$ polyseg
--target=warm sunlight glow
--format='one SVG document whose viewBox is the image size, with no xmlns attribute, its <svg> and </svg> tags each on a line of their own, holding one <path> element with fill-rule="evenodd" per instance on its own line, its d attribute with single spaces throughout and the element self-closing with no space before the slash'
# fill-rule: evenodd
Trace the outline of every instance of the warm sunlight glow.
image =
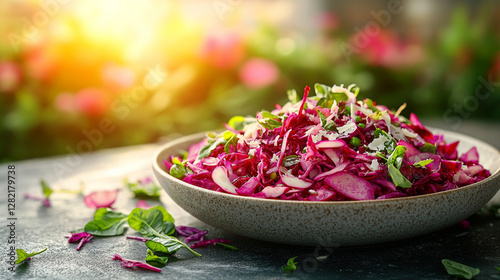
<svg viewBox="0 0 500 280">
<path fill-rule="evenodd" d="M 83 36 L 90 41 L 98 45 L 105 45 L 114 49 L 122 54 L 124 59 L 130 60 L 142 52 L 146 51 L 147 46 L 153 42 L 158 34 L 161 27 L 158 22 L 168 14 L 169 2 L 137 1 L 139 0 L 128 1 L 110 0 L 108 1 L 77 1 L 71 10 L 75 13 L 75 17 L 82 29 L 81 31 Z"/>
</svg>

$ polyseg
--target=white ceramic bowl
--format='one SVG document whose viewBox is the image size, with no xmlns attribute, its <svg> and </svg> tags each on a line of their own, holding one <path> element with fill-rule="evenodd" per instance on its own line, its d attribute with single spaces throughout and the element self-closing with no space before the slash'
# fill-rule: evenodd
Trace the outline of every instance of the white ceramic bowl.
<svg viewBox="0 0 500 280">
<path fill-rule="evenodd" d="M 177 155 L 179 151 L 187 149 L 189 145 L 200 141 L 205 134 L 198 134 L 181 138 L 167 144 L 160 149 L 155 156 L 153 166 L 156 177 L 169 196 L 181 207 L 195 217 L 210 225 L 232 233 L 256 239 L 280 243 L 301 245 L 344 246 L 371 244 L 404 239 L 433 232 L 455 224 L 469 217 L 486 204 L 500 190 L 500 152 L 492 146 L 468 136 L 448 131 L 434 130 L 435 133 L 444 134 L 447 142 L 460 140 L 459 151 L 463 152 L 474 146 L 478 149 L 481 164 L 493 174 L 483 181 L 460 188 L 427 195 L 381 200 L 337 202 L 322 202 L 275 200 L 238 196 L 209 190 L 186 183 L 168 174 L 165 169 L 163 162 L 170 155 Z"/>
</svg>

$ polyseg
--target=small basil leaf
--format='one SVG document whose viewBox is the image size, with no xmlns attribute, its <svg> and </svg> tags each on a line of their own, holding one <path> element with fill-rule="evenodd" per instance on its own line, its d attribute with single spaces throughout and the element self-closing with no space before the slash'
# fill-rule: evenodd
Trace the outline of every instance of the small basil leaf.
<svg viewBox="0 0 500 280">
<path fill-rule="evenodd" d="M 298 257 L 293 257 L 288 260 L 286 265 L 282 267 L 283 272 L 290 273 L 294 272 L 295 271 L 297 267 L 295 266 L 299 263 L 293 261 Z"/>
<path fill-rule="evenodd" d="M 477 276 L 480 272 L 479 268 L 475 268 L 447 259 L 443 259 L 442 262 L 446 270 L 449 275 L 455 276 L 466 279 L 471 279 L 475 276 Z"/>
<path fill-rule="evenodd" d="M 436 145 L 434 145 L 429 143 L 425 143 L 419 150 L 420 152 L 429 153 L 433 153 L 435 154 L 437 149 Z"/>
<path fill-rule="evenodd" d="M 150 237 L 159 235 L 163 230 L 163 214 L 160 210 L 151 208 L 152 209 L 145 210 L 141 208 L 135 208 L 129 215 L 127 220 L 129 225 L 134 229 L 140 233 L 146 236 Z"/>
<path fill-rule="evenodd" d="M 401 174 L 400 170 L 396 168 L 393 164 L 389 164 L 388 167 L 389 174 L 395 186 L 397 186 L 405 188 L 411 188 L 411 182 Z"/>
<path fill-rule="evenodd" d="M 159 198 L 161 194 L 161 187 L 154 183 L 152 180 L 147 183 L 141 183 L 140 181 L 136 182 L 129 182 L 128 180 L 124 180 L 125 185 L 127 186 L 129 190 L 133 193 L 135 197 L 152 198 Z M 187 171 L 185 167 L 181 162 L 182 168 L 177 168 L 182 172 L 182 176 L 184 176 Z M 172 167 L 176 166 L 176 168 L 178 167 L 174 164 Z"/>
<path fill-rule="evenodd" d="M 168 256 L 161 256 L 155 255 L 155 254 L 152 250 L 148 249 L 146 258 L 145 259 L 146 263 L 147 263 L 153 266 L 160 268 L 164 267 L 167 264 L 168 260 Z"/>
<path fill-rule="evenodd" d="M 53 192 L 53 191 L 49 186 L 44 180 L 41 180 L 42 191 L 45 197 L 45 198 L 49 198 L 50 196 Z"/>
<path fill-rule="evenodd" d="M 201 148 L 200 150 L 197 158 L 200 159 L 207 157 L 211 154 L 211 152 L 221 144 L 223 144 L 225 143 L 225 139 L 221 138 L 218 139 L 209 141 L 209 144 L 206 145 Z"/>
<path fill-rule="evenodd" d="M 406 147 L 402 146 L 397 146 L 393 151 L 391 155 L 388 158 L 387 164 L 389 165 L 394 164 L 395 166 L 395 167 L 399 169 L 401 166 L 404 155 L 405 155 Z"/>
<path fill-rule="evenodd" d="M 177 251 L 187 245 L 185 245 L 175 237 L 172 237 L 168 239 L 158 237 L 154 237 L 153 239 L 146 241 L 146 246 L 150 249 L 156 252 L 166 253 L 167 254 L 171 254 Z"/>
<path fill-rule="evenodd" d="M 86 232 L 96 236 L 107 236 L 105 237 L 122 235 L 126 231 L 127 219 L 123 218 L 122 220 L 114 221 L 97 220 L 91 221 L 85 225 L 84 230 Z"/>
<path fill-rule="evenodd" d="M 246 122 L 244 117 L 242 116 L 234 116 L 228 121 L 228 125 L 238 131 L 244 130 L 243 129 L 247 122 Z"/>
<path fill-rule="evenodd" d="M 15 260 L 15 264 L 19 264 L 22 262 L 35 255 L 37 255 L 47 250 L 47 248 L 46 248 L 42 250 L 37 252 L 29 253 L 28 253 L 22 249 L 16 249 L 17 255 L 18 257 L 16 261 Z"/>
</svg>

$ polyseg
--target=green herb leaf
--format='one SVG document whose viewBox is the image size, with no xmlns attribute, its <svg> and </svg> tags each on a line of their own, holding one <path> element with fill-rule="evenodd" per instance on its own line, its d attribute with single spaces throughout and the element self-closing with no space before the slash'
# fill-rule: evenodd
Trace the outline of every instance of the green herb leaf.
<svg viewBox="0 0 500 280">
<path fill-rule="evenodd" d="M 471 279 L 475 276 L 477 276 L 480 272 L 479 268 L 475 268 L 447 259 L 443 259 L 442 262 L 448 274 L 454 276 L 459 277 L 465 279 Z"/>
<path fill-rule="evenodd" d="M 278 121 L 271 119 L 257 119 L 257 122 L 262 126 L 267 129 L 272 130 L 275 128 L 281 127 L 282 125 L 282 123 Z"/>
<path fill-rule="evenodd" d="M 183 247 L 185 248 L 197 256 L 202 256 L 194 251 L 184 243 L 171 235 L 173 235 L 175 231 L 174 220 L 170 214 L 161 206 L 156 206 L 145 211 L 143 208 L 135 208 L 129 215 L 127 220 L 130 226 L 131 227 L 149 239 L 146 243 L 146 246 L 150 249 L 154 251 L 166 253 L 172 253 Z"/>
<path fill-rule="evenodd" d="M 364 101 L 364 102 L 368 107 L 370 109 L 374 112 L 376 112 L 374 113 L 381 111 L 377 108 L 376 108 L 374 103 L 373 100 L 372 100 L 368 98 L 367 97 Z"/>
<path fill-rule="evenodd" d="M 92 234 L 96 236 L 116 236 L 121 235 L 125 232 L 127 224 L 127 215 L 123 214 L 119 212 L 111 211 L 105 208 L 100 208 L 96 210 L 94 216 L 94 220 L 86 224 L 84 228 L 85 232 Z"/>
<path fill-rule="evenodd" d="M 429 143 L 425 143 L 419 150 L 420 152 L 429 153 L 433 153 L 435 154 L 437 149 L 436 145 L 434 145 Z"/>
<path fill-rule="evenodd" d="M 47 248 L 44 249 L 40 251 L 31 253 L 27 253 L 22 249 L 16 249 L 17 255 L 18 257 L 16 261 L 15 260 L 15 264 L 19 264 L 31 257 L 35 255 L 37 255 L 47 250 Z"/>
<path fill-rule="evenodd" d="M 225 153 L 230 153 L 230 149 L 231 145 L 236 146 L 237 144 L 237 139 L 238 141 L 237 135 L 229 131 L 225 131 L 231 133 L 230 137 L 229 138 L 225 144 L 224 149 Z"/>
<path fill-rule="evenodd" d="M 226 248 L 233 250 L 238 250 L 236 247 L 228 244 L 217 242 L 215 243 L 218 245 L 220 245 Z"/>
<path fill-rule="evenodd" d="M 150 198 L 160 198 L 162 188 L 156 184 L 152 180 L 144 184 L 139 181 L 134 183 L 130 182 L 126 179 L 124 179 L 124 183 L 128 188 L 134 195 L 135 197 Z M 177 170 L 181 172 L 183 177 L 186 173 L 186 169 L 184 165 L 178 161 L 177 161 L 182 167 L 178 167 L 174 164 L 172 167 L 176 166 Z M 176 173 L 175 169 L 173 173 Z"/>
<path fill-rule="evenodd" d="M 389 165 L 393 165 L 392 164 L 398 169 L 401 167 L 402 161 L 405 154 L 406 148 L 407 147 L 401 146 L 396 146 L 392 153 L 388 158 L 387 164 Z"/>
<path fill-rule="evenodd" d="M 226 140 L 222 137 L 220 137 L 215 140 L 213 139 L 209 140 L 209 143 L 200 149 L 199 153 L 197 158 L 200 159 L 207 157 L 211 154 L 211 152 L 221 144 L 225 144 Z"/>
<path fill-rule="evenodd" d="M 146 246 L 150 249 L 156 252 L 166 253 L 167 254 L 171 254 L 177 251 L 182 248 L 187 246 L 175 237 L 164 238 L 162 237 L 154 237 L 153 239 L 146 241 Z"/>
<path fill-rule="evenodd" d="M 186 167 L 185 166 L 185 162 L 181 162 L 178 158 L 173 158 L 172 162 L 173 164 L 171 167 L 169 171 L 170 175 L 171 175 L 177 178 L 181 179 L 185 177 L 187 172 L 188 172 Z"/>
<path fill-rule="evenodd" d="M 123 218 L 123 220 L 115 222 L 110 222 L 101 220 L 97 220 L 91 221 L 85 225 L 84 230 L 86 232 L 92 234 L 96 236 L 116 236 L 121 235 L 125 232 L 126 228 L 127 220 Z"/>
<path fill-rule="evenodd" d="M 423 160 L 415 163 L 413 165 L 417 167 L 423 167 L 427 165 L 428 164 L 432 163 L 435 160 L 431 159 L 425 159 L 427 160 Z"/>
<path fill-rule="evenodd" d="M 315 92 L 317 97 L 321 98 L 325 98 L 328 97 L 331 92 L 332 87 L 328 86 L 322 84 L 316 83 L 314 86 Z"/>
<path fill-rule="evenodd" d="M 168 260 L 168 256 L 159 256 L 155 254 L 152 250 L 148 249 L 146 258 L 145 259 L 146 263 L 147 263 L 153 266 L 160 268 L 164 267 L 167 264 Z"/>
<path fill-rule="evenodd" d="M 271 113 L 267 111 L 261 111 L 261 114 L 263 118 L 274 119 L 275 119 L 279 120 L 280 118 L 280 117 Z"/>
<path fill-rule="evenodd" d="M 239 131 L 243 130 L 244 126 L 248 123 L 243 116 L 234 116 L 228 121 L 228 125 L 238 131 Z"/>
<path fill-rule="evenodd" d="M 168 225 L 168 232 L 164 232 L 167 227 L 163 225 L 165 222 L 174 223 L 173 217 L 161 206 L 156 206 L 147 210 L 140 208 L 135 208 L 128 216 L 128 224 L 134 229 L 143 235 L 150 237 L 162 235 L 163 232 L 168 235 L 173 234 L 171 229 L 172 227 Z"/>
<path fill-rule="evenodd" d="M 45 198 L 49 198 L 50 196 L 53 192 L 53 191 L 49 186 L 44 180 L 41 180 L 42 191 L 45 197 Z"/>
<path fill-rule="evenodd" d="M 407 178 L 403 176 L 399 170 L 393 164 L 389 164 L 388 167 L 389 174 L 395 186 L 397 186 L 405 188 L 411 188 L 411 183 Z"/>
<path fill-rule="evenodd" d="M 295 271 L 297 267 L 295 266 L 299 263 L 294 261 L 297 257 L 298 256 L 290 258 L 287 262 L 287 265 L 283 266 L 282 268 L 283 272 L 290 273 L 294 272 Z"/>
</svg>

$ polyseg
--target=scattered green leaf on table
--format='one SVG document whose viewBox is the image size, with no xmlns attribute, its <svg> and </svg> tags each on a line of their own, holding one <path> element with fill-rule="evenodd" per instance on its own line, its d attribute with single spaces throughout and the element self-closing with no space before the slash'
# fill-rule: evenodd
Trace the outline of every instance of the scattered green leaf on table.
<svg viewBox="0 0 500 280">
<path fill-rule="evenodd" d="M 106 208 L 100 208 L 96 210 L 94 216 L 94 220 L 86 224 L 84 228 L 85 232 L 92 234 L 96 236 L 116 236 L 121 235 L 125 232 L 127 224 L 127 220 L 128 216 L 122 213 L 109 210 Z"/>
<path fill-rule="evenodd" d="M 219 242 L 216 242 L 217 245 L 220 245 L 228 249 L 234 250 L 238 250 L 236 247 L 231 245 Z"/>
<path fill-rule="evenodd" d="M 17 255 L 18 257 L 16 261 L 15 260 L 15 264 L 19 264 L 22 262 L 35 255 L 37 255 L 47 250 L 47 248 L 44 249 L 40 251 L 31 253 L 27 253 L 22 249 L 16 249 Z"/>
<path fill-rule="evenodd" d="M 294 262 L 294 261 L 297 257 L 298 256 L 290 258 L 287 262 L 287 265 L 283 266 L 282 268 L 283 272 L 290 273 L 294 272 L 297 269 L 296 264 L 297 266 L 298 262 Z"/>
<path fill-rule="evenodd" d="M 147 210 L 140 208 L 136 208 L 129 214 L 128 219 L 129 226 L 137 231 L 149 239 L 146 243 L 146 246 L 153 251 L 166 253 L 170 254 L 178 250 L 183 247 L 197 256 L 201 256 L 187 245 L 175 237 L 171 236 L 175 231 L 174 218 L 161 206 L 156 206 Z"/>
<path fill-rule="evenodd" d="M 454 276 L 459 277 L 465 279 L 471 279 L 475 276 L 477 276 L 480 272 L 479 268 L 474 268 L 454 261 L 447 259 L 443 259 L 442 262 L 448 274 Z"/>
<path fill-rule="evenodd" d="M 156 184 L 155 183 L 151 178 L 147 178 L 142 180 L 138 180 L 137 182 L 131 182 L 126 179 L 125 178 L 124 183 L 128 188 L 136 197 L 159 198 L 161 194 L 161 187 Z"/>
<path fill-rule="evenodd" d="M 42 191 L 45 197 L 45 198 L 49 198 L 50 196 L 53 192 L 53 191 L 49 186 L 44 180 L 41 180 Z"/>
</svg>

